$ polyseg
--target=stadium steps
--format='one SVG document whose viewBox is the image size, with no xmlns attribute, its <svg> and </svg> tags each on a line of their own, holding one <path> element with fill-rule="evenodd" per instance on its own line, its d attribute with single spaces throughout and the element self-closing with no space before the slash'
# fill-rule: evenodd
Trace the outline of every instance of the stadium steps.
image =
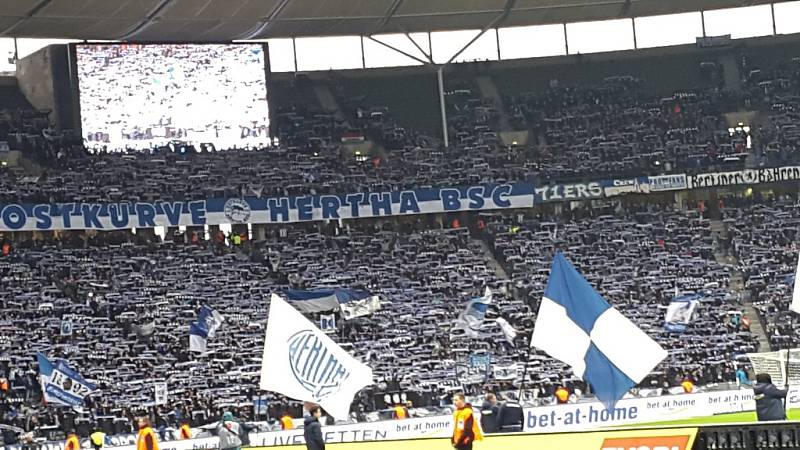
<svg viewBox="0 0 800 450">
<path fill-rule="evenodd" d="M 496 108 L 501 113 L 500 118 L 500 125 L 501 131 L 513 131 L 513 130 L 509 121 L 503 101 L 495 84 L 490 76 L 477 76 L 476 81 L 482 97 L 485 98 L 491 99 Z"/>
<path fill-rule="evenodd" d="M 742 89 L 742 79 L 738 62 L 735 54 L 729 53 L 724 55 L 719 59 L 723 70 L 723 77 L 726 89 L 736 92 L 740 92 Z"/>
<path fill-rule="evenodd" d="M 347 120 L 343 113 L 338 101 L 337 101 L 328 85 L 324 83 L 315 82 L 312 88 L 321 106 L 327 111 L 332 111 L 337 121 L 343 121 L 347 122 Z M 349 124 L 347 124 L 348 128 Z"/>
<path fill-rule="evenodd" d="M 478 244 L 479 242 L 488 262 L 489 267 L 491 267 L 499 278 L 508 280 L 510 278 L 500 263 L 495 258 L 487 242 L 483 240 L 477 240 Z"/>
</svg>

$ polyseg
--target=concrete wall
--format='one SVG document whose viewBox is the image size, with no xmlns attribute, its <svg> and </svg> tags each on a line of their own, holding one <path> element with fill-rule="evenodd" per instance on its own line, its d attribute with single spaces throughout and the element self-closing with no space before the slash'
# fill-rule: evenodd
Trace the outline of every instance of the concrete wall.
<svg viewBox="0 0 800 450">
<path fill-rule="evenodd" d="M 52 112 L 55 108 L 55 102 L 53 84 L 53 76 L 51 58 L 50 45 L 28 56 L 17 61 L 16 66 L 16 75 L 19 87 L 22 92 L 35 109 L 44 111 L 48 110 Z M 55 118 L 51 114 L 51 119 Z"/>
<path fill-rule="evenodd" d="M 80 129 L 79 104 L 77 82 L 70 56 L 71 48 L 67 45 L 50 45 L 18 61 L 16 75 L 19 88 L 36 110 L 51 111 L 50 119 L 56 129 Z"/>
</svg>

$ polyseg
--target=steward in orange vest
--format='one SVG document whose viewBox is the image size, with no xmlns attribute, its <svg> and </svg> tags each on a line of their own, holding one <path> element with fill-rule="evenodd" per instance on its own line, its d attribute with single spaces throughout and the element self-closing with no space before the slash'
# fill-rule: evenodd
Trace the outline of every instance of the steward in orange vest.
<svg viewBox="0 0 800 450">
<path fill-rule="evenodd" d="M 289 430 L 294 429 L 294 424 L 292 418 L 289 414 L 288 412 L 284 412 L 283 416 L 280 419 L 281 425 L 281 429 L 284 430 Z"/>
<path fill-rule="evenodd" d="M 181 426 L 180 428 L 179 439 L 183 440 L 186 439 L 190 439 L 192 438 L 191 433 L 191 429 L 188 423 L 189 422 L 184 421 Z"/>
<path fill-rule="evenodd" d="M 157 439 L 155 433 L 151 427 L 150 420 L 145 417 L 139 418 L 139 432 L 137 438 L 137 450 L 159 450 Z"/>
<path fill-rule="evenodd" d="M 401 404 L 397 404 L 393 409 L 393 419 L 397 420 L 401 420 L 409 418 L 409 413 L 407 408 Z"/>
<path fill-rule="evenodd" d="M 454 448 L 458 450 L 472 450 L 472 446 L 474 441 L 483 439 L 482 433 L 478 424 L 474 417 L 471 405 L 465 402 L 465 398 L 463 394 L 455 394 L 453 398 L 456 409 L 454 413 L 454 428 L 451 442 Z"/>
<path fill-rule="evenodd" d="M 81 448 L 79 439 L 74 432 L 68 432 L 67 438 L 65 446 L 65 450 L 80 450 Z"/>
</svg>

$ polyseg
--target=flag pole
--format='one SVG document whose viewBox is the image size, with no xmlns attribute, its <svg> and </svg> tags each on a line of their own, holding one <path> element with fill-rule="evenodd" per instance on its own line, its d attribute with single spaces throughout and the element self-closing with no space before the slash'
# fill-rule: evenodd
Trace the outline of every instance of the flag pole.
<svg viewBox="0 0 800 450">
<path fill-rule="evenodd" d="M 523 372 L 522 379 L 520 382 L 520 387 L 518 393 L 518 400 L 521 406 L 522 404 L 522 395 L 524 388 L 525 383 L 527 376 L 531 353 L 533 348 L 531 344 L 532 336 L 528 341 L 527 350 L 525 359 Z"/>
</svg>

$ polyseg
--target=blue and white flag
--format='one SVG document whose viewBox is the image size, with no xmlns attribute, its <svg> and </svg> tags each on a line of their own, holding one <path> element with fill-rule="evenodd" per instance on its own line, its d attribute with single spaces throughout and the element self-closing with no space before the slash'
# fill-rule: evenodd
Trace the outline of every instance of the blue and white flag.
<svg viewBox="0 0 800 450">
<path fill-rule="evenodd" d="M 75 407 L 81 406 L 85 397 L 93 392 L 97 389 L 96 385 L 87 381 L 64 361 L 59 360 L 54 363 L 49 360 L 41 353 L 37 353 L 40 375 L 40 382 L 44 396 L 45 402 Z"/>
<path fill-rule="evenodd" d="M 651 372 L 653 368 L 667 356 L 667 352 L 645 333 L 611 306 L 577 271 L 559 251 L 555 256 L 535 325 L 531 345 L 543 350 L 551 356 L 571 366 L 574 374 L 589 382 L 598 398 L 609 410 L 633 387 Z"/>
<path fill-rule="evenodd" d="M 343 318 L 347 320 L 368 315 L 373 313 L 381 308 L 380 298 L 365 291 L 338 288 L 329 290 L 287 290 L 283 292 L 287 300 L 298 310 L 303 313 L 310 313 L 336 310 L 341 309 Z"/>
<path fill-rule="evenodd" d="M 701 296 L 694 294 L 689 295 L 677 296 L 671 302 L 667 309 L 665 317 L 665 329 L 670 332 L 680 333 L 685 332 L 687 326 L 690 322 L 694 311 Z"/>
<path fill-rule="evenodd" d="M 260 389 L 276 392 L 296 400 L 317 403 L 334 417 L 343 419 L 348 417 L 351 403 L 358 392 L 365 387 L 373 383 L 373 373 L 371 368 L 351 356 L 311 322 L 280 297 L 272 294 L 266 332 L 260 381 Z"/>
<path fill-rule="evenodd" d="M 498 325 L 503 333 L 506 339 L 509 343 L 513 345 L 515 339 L 519 332 L 503 317 L 499 317 L 495 320 Z"/>
<path fill-rule="evenodd" d="M 215 333 L 224 320 L 223 316 L 216 311 L 205 305 L 202 305 L 197 321 L 190 324 L 190 333 L 189 337 L 190 345 L 190 351 L 195 352 L 206 352 L 208 339 L 213 338 Z"/>
<path fill-rule="evenodd" d="M 798 275 L 800 272 L 800 259 L 799 257 L 796 272 L 792 281 L 794 286 L 793 287 L 793 292 L 792 301 L 789 308 L 791 312 L 800 313 L 800 283 L 797 283 Z"/>
<path fill-rule="evenodd" d="M 492 291 L 486 286 L 484 297 L 472 298 L 467 304 L 464 310 L 455 321 L 455 327 L 463 329 L 468 337 L 475 338 L 479 336 L 480 329 L 484 322 L 487 310 L 492 301 Z"/>
</svg>

